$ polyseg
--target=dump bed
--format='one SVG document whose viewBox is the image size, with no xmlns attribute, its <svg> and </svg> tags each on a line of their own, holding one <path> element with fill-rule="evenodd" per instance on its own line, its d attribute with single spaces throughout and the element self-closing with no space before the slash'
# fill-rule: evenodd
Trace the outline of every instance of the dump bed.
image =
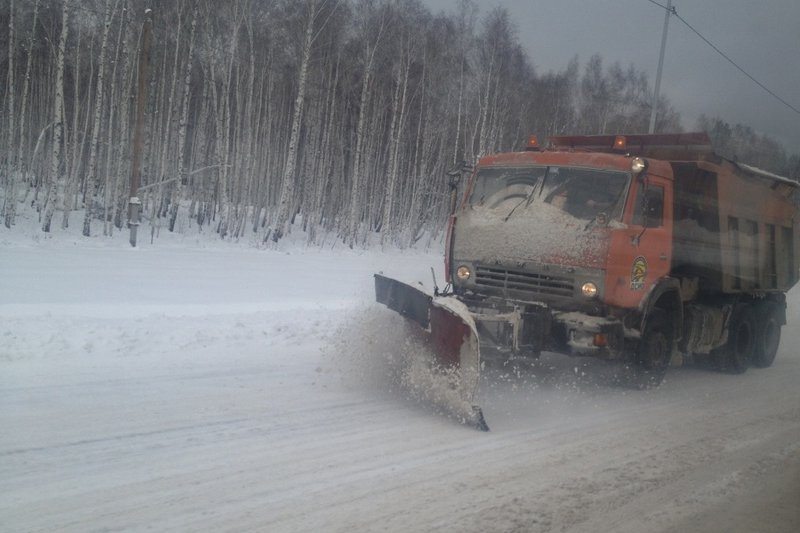
<svg viewBox="0 0 800 533">
<path fill-rule="evenodd" d="M 730 293 L 785 292 L 798 281 L 798 240 L 796 192 L 798 185 L 792 181 L 709 154 L 695 161 L 672 161 L 674 181 L 673 271 L 675 275 L 702 278 L 701 288 L 708 291 Z"/>
</svg>

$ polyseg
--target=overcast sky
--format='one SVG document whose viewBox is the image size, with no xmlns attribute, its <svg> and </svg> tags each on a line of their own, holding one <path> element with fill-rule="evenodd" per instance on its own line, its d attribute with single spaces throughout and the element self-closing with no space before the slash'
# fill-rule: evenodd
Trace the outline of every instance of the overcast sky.
<svg viewBox="0 0 800 533">
<path fill-rule="evenodd" d="M 520 42 L 526 47 L 538 72 L 564 69 L 571 58 L 577 54 L 582 67 L 592 54 L 601 53 L 606 66 L 618 60 L 624 67 L 632 63 L 649 74 L 651 87 L 655 81 L 665 10 L 648 0 L 477 0 L 482 16 L 495 6 L 501 5 L 507 8 L 517 26 Z M 694 129 L 696 119 L 701 113 L 722 118 L 732 124 L 741 122 L 784 143 L 789 153 L 800 153 L 800 115 L 776 100 L 713 50 L 673 15 L 670 20 L 661 91 L 682 114 L 685 129 Z M 800 0 L 672 0 L 680 16 L 751 75 L 795 108 L 800 110 Z M 435 11 L 455 9 L 458 0 L 422 0 Z M 667 0 L 654 0 L 666 6 Z"/>
</svg>

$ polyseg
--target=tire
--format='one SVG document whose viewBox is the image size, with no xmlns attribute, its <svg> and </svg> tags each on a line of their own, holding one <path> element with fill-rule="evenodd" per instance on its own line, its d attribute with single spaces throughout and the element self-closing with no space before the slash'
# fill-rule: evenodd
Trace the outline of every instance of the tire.
<svg viewBox="0 0 800 533">
<path fill-rule="evenodd" d="M 674 337 L 672 325 L 666 312 L 655 308 L 648 317 L 640 339 L 636 348 L 634 364 L 639 385 L 643 387 L 652 387 L 657 386 L 662 382 L 671 359 L 674 341 Z"/>
<path fill-rule="evenodd" d="M 758 317 L 756 319 L 755 347 L 752 357 L 751 362 L 754 367 L 761 368 L 766 368 L 772 365 L 776 355 L 780 343 L 781 335 L 781 326 L 779 308 L 774 304 L 770 303 L 759 307 Z"/>
<path fill-rule="evenodd" d="M 744 373 L 748 368 L 756 350 L 756 328 L 753 310 L 750 306 L 744 306 L 734 311 L 734 315 L 729 325 L 727 341 L 725 345 L 714 352 L 720 370 L 735 374 Z"/>
</svg>

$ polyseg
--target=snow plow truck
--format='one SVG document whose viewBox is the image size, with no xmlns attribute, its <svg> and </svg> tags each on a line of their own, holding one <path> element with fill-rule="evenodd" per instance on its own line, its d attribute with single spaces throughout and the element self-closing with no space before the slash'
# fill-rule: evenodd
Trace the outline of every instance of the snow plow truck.
<svg viewBox="0 0 800 533">
<path fill-rule="evenodd" d="M 545 149 L 531 136 L 525 151 L 492 155 L 481 158 L 465 185 L 462 202 L 452 201 L 446 240 L 445 269 L 448 287 L 433 294 L 379 274 L 375 276 L 376 299 L 418 325 L 431 342 L 432 367 L 448 375 L 463 400 L 471 404 L 479 380 L 482 353 L 503 357 L 535 357 L 543 351 L 621 361 L 645 387 L 660 384 L 669 366 L 700 359 L 711 361 L 721 370 L 736 373 L 771 366 L 779 346 L 781 328 L 786 322 L 786 293 L 798 280 L 798 228 L 796 195 L 799 183 L 716 155 L 705 132 L 649 135 L 552 137 Z M 479 407 L 474 406 L 464 422 L 488 430 Z"/>
</svg>

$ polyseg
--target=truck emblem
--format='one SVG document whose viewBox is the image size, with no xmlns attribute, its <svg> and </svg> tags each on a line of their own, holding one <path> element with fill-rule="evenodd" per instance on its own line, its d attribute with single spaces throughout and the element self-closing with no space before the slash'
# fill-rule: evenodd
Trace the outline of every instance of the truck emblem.
<svg viewBox="0 0 800 533">
<path fill-rule="evenodd" d="M 642 290 L 645 285 L 645 279 L 647 272 L 647 262 L 644 256 L 639 256 L 634 259 L 631 274 L 631 290 Z"/>
</svg>

